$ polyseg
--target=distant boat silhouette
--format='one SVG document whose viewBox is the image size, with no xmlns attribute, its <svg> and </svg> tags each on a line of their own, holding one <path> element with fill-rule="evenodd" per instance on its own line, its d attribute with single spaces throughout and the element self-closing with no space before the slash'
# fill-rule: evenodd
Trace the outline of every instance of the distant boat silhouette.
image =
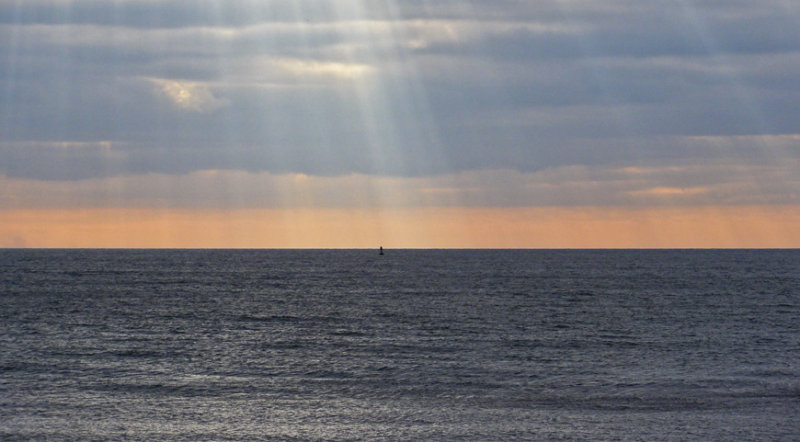
<svg viewBox="0 0 800 442">
<path fill-rule="evenodd" d="M 384 255 L 383 247 L 381 246 L 380 245 L 379 254 L 380 255 Z"/>
</svg>

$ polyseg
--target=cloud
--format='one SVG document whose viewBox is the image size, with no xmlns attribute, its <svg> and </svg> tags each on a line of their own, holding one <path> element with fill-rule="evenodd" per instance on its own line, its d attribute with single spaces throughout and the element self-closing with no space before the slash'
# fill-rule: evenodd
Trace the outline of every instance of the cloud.
<svg viewBox="0 0 800 442">
<path fill-rule="evenodd" d="M 406 246 L 612 246 L 785 245 L 797 238 L 797 208 L 800 203 L 800 89 L 800 9 L 784 0 L 632 1 L 403 0 L 382 2 L 298 0 L 30 0 L 0 3 L 0 227 L 0 246 L 82 245 L 283 246 L 371 246 L 387 236 Z"/>
<path fill-rule="evenodd" d="M 781 1 L 646 2 L 482 1 L 327 2 L 309 1 L 33 1 L 0 3 L 0 172 L 15 190 L 14 204 L 51 200 L 19 188 L 19 184 L 59 194 L 47 181 L 70 181 L 64 201 L 86 204 L 220 205 L 267 206 L 302 200 L 308 205 L 352 206 L 397 205 L 618 205 L 793 203 L 799 186 L 791 171 L 798 158 L 800 47 L 800 11 Z M 119 189 L 116 196 L 100 193 L 96 189 Z M 304 183 L 289 177 L 310 176 Z"/>
<path fill-rule="evenodd" d="M 585 206 L 637 207 L 726 205 L 739 206 L 766 204 L 800 205 L 800 159 L 786 160 L 778 163 L 762 159 L 752 160 L 757 154 L 745 151 L 738 155 L 712 161 L 696 162 L 678 157 L 671 160 L 669 165 L 652 166 L 652 161 L 645 161 L 589 166 L 565 165 L 527 172 L 505 169 L 494 169 L 412 177 L 353 174 L 333 176 L 320 176 L 292 173 L 245 172 L 234 170 L 202 170 L 179 175 L 161 173 L 85 179 L 68 182 L 32 180 L 0 176 L 0 209 L 29 209 L 81 207 L 124 207 L 185 209 L 196 208 L 219 209 L 310 209 L 314 208 L 359 209 L 428 207 L 577 207 Z M 696 149 L 715 149 L 737 140 L 712 139 L 692 139 Z"/>
<path fill-rule="evenodd" d="M 371 68 L 367 65 L 350 63 L 324 62 L 310 60 L 288 59 L 279 59 L 271 62 L 278 68 L 286 71 L 294 76 L 329 77 L 350 79 L 360 77 L 370 72 Z"/>
<path fill-rule="evenodd" d="M 226 101 L 215 97 L 207 85 L 194 82 L 180 81 L 151 78 L 150 80 L 170 103 L 176 107 L 183 110 L 198 112 L 210 112 L 227 104 Z"/>
</svg>

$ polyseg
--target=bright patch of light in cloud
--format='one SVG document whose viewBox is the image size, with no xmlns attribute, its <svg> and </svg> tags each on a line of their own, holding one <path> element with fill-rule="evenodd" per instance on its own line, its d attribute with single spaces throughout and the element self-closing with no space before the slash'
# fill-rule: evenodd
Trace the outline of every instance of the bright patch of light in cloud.
<svg viewBox="0 0 800 442">
<path fill-rule="evenodd" d="M 329 77 L 349 79 L 354 79 L 365 75 L 372 71 L 371 67 L 364 64 L 331 62 L 323 62 L 311 60 L 287 59 L 280 59 L 271 62 L 278 68 L 286 71 L 294 76 Z"/>
<path fill-rule="evenodd" d="M 171 104 L 180 109 L 189 111 L 200 112 L 210 112 L 225 105 L 227 101 L 215 97 L 208 86 L 200 83 L 195 82 L 159 79 L 152 78 L 147 80 L 153 83 L 162 95 L 168 99 Z"/>
</svg>

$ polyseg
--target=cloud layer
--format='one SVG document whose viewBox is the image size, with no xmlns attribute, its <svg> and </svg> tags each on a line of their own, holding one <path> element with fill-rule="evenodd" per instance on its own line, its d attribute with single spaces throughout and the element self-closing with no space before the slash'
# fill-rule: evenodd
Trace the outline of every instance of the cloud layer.
<svg viewBox="0 0 800 442">
<path fill-rule="evenodd" d="M 800 8 L 787 1 L 610 0 L 601 2 L 565 1 L 295 1 L 30 0 L 0 3 L 0 172 L 3 182 L 1 207 L 51 206 L 66 201 L 97 207 L 112 205 L 244 207 L 325 206 L 498 206 L 718 204 L 797 204 L 800 192 L 797 174 L 800 157 Z"/>
</svg>

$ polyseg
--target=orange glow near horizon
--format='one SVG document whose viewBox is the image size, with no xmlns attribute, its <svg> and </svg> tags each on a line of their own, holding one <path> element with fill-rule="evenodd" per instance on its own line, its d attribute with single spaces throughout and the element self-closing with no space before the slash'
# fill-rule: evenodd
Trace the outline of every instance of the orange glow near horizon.
<svg viewBox="0 0 800 442">
<path fill-rule="evenodd" d="M 800 206 L 751 206 L 747 207 L 631 208 L 466 208 L 376 209 L 171 210 L 167 209 L 68 209 L 10 210 L 0 211 L 0 247 L 68 248 L 372 248 L 380 245 L 393 248 L 800 248 Z"/>
</svg>

